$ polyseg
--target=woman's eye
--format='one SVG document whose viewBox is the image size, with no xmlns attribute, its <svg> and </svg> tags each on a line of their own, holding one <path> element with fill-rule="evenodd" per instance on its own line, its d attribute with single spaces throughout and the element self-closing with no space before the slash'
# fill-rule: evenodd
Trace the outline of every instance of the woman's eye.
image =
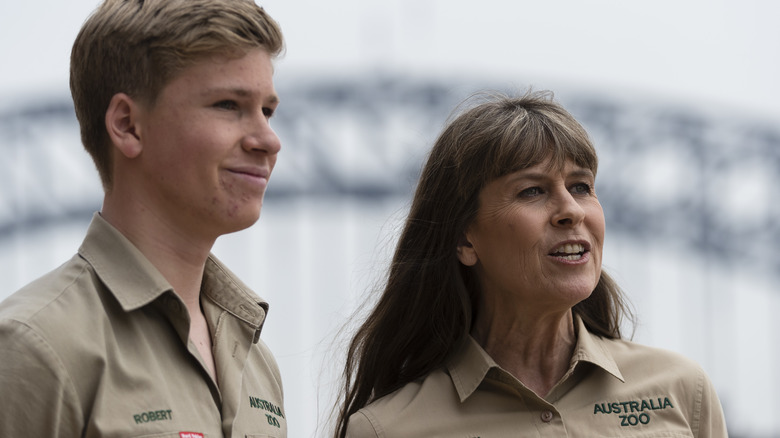
<svg viewBox="0 0 780 438">
<path fill-rule="evenodd" d="M 578 183 L 574 185 L 573 185 L 571 189 L 572 194 L 573 193 L 580 194 L 590 194 L 592 191 L 592 187 L 590 184 L 586 183 Z"/>
<path fill-rule="evenodd" d="M 541 195 L 543 192 L 541 188 L 539 187 L 531 187 L 521 191 L 518 193 L 518 197 L 531 197 Z"/>
<path fill-rule="evenodd" d="M 270 118 L 272 117 L 274 113 L 274 109 L 272 108 L 265 107 L 262 111 L 266 118 Z"/>
</svg>

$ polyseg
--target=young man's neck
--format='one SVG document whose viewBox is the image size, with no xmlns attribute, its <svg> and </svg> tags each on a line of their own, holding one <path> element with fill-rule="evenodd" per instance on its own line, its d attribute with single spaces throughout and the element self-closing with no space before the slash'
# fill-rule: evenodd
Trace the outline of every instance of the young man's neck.
<svg viewBox="0 0 780 438">
<path fill-rule="evenodd" d="M 153 210 L 126 202 L 118 202 L 107 195 L 101 213 L 102 217 L 130 240 L 159 271 L 171 285 L 191 312 L 199 307 L 199 294 L 206 260 L 215 240 L 189 235 L 173 222 L 156 214 Z"/>
</svg>

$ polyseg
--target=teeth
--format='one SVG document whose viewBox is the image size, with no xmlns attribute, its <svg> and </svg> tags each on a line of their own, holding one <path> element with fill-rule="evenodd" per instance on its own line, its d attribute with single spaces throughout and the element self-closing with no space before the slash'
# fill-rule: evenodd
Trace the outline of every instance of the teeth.
<svg viewBox="0 0 780 438">
<path fill-rule="evenodd" d="M 584 252 L 584 245 L 580 244 L 565 244 L 556 249 L 555 252 L 556 253 L 570 254 L 567 258 L 571 259 L 571 257 L 576 256 L 575 260 L 576 259 L 580 258 L 580 253 Z"/>
</svg>

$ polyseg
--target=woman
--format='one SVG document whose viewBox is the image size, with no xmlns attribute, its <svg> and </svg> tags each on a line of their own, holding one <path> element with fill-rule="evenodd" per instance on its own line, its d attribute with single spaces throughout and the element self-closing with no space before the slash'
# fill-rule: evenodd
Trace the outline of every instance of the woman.
<svg viewBox="0 0 780 438">
<path fill-rule="evenodd" d="M 698 365 L 675 354 L 623 341 L 620 326 L 626 310 L 620 289 L 601 269 L 605 221 L 594 187 L 597 165 L 596 153 L 583 127 L 547 93 L 531 93 L 519 98 L 493 97 L 456 117 L 441 134 L 427 160 L 395 252 L 384 293 L 350 344 L 345 372 L 346 384 L 335 437 L 555 437 L 632 436 L 727 437 L 720 403 L 707 376 Z"/>
</svg>

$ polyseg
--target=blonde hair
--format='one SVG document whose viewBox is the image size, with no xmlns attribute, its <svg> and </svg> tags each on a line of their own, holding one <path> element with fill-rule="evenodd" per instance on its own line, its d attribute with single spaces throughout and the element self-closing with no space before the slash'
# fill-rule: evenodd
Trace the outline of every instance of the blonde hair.
<svg viewBox="0 0 780 438">
<path fill-rule="evenodd" d="M 82 143 L 95 162 L 105 190 L 110 190 L 112 181 L 110 140 L 105 127 L 105 114 L 112 97 L 118 93 L 124 93 L 147 104 L 153 104 L 162 88 L 183 69 L 209 56 L 218 54 L 239 57 L 254 48 L 262 48 L 275 58 L 283 49 L 283 37 L 278 24 L 251 0 L 105 0 L 84 23 L 74 43 L 71 55 L 70 84 L 76 115 L 80 123 Z"/>
</svg>

